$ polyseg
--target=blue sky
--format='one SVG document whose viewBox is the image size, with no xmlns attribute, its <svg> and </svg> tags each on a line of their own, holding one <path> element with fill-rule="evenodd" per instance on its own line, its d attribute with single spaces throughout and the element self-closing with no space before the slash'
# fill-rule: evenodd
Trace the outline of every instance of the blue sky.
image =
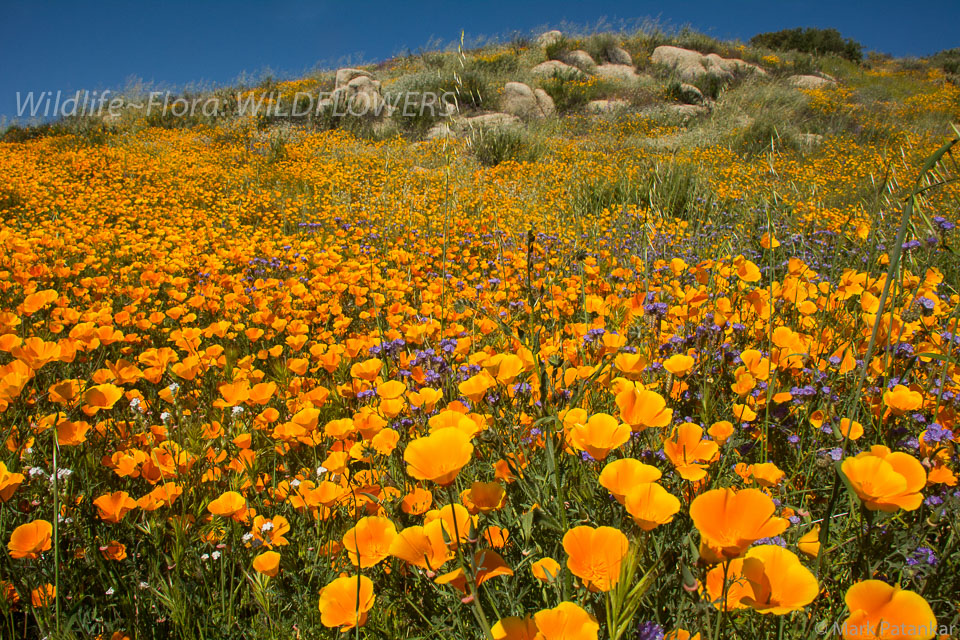
<svg viewBox="0 0 960 640">
<path fill-rule="evenodd" d="M 758 32 L 803 26 L 836 28 L 871 49 L 899 55 L 924 55 L 960 45 L 960 0 L 927 0 L 923 2 L 839 0 L 751 0 L 651 2 L 643 1 L 546 1 L 406 2 L 302 2 L 294 0 L 275 2 L 175 0 L 164 2 L 48 2 L 41 0 L 4 0 L 0 15 L 0 116 L 12 117 L 16 111 L 16 92 L 120 89 L 134 76 L 162 88 L 182 87 L 188 84 L 225 85 L 245 73 L 258 75 L 268 68 L 283 78 L 320 67 L 334 67 L 349 62 L 381 60 L 438 41 L 449 44 L 464 29 L 469 36 L 490 36 L 567 23 L 594 25 L 603 17 L 612 23 L 652 18 L 669 27 L 689 26 L 719 38 L 746 40 Z"/>
</svg>

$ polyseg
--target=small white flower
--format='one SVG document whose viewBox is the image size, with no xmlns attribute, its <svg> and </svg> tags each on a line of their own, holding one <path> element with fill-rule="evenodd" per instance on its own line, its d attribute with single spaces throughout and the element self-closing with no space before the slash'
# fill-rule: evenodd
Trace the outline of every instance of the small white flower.
<svg viewBox="0 0 960 640">
<path fill-rule="evenodd" d="M 48 474 L 40 467 L 31 467 L 27 474 L 31 477 L 47 477 Z"/>
<path fill-rule="evenodd" d="M 317 477 L 321 477 L 329 471 L 327 468 L 321 465 L 317 467 L 316 471 Z"/>
<path fill-rule="evenodd" d="M 208 554 L 205 553 L 200 556 L 201 560 L 205 561 L 209 559 L 210 558 L 209 554 Z"/>
<path fill-rule="evenodd" d="M 145 589 L 149 588 L 150 585 L 146 582 L 140 582 L 139 584 L 139 588 L 141 589 Z"/>
<path fill-rule="evenodd" d="M 171 383 L 167 388 L 167 389 L 171 394 L 175 394 L 179 389 L 180 388 L 179 384 L 175 383 Z"/>
<path fill-rule="evenodd" d="M 272 522 L 269 521 L 264 523 L 261 527 L 261 531 L 263 532 L 271 530 L 275 527 L 274 526 Z"/>
<path fill-rule="evenodd" d="M 301 484 L 301 480 L 295 479 L 290 482 L 290 486 L 294 488 L 296 488 Z"/>
<path fill-rule="evenodd" d="M 141 404 L 141 400 L 139 398 L 135 397 L 130 401 L 129 406 L 130 408 L 135 410 L 139 408 Z"/>
<path fill-rule="evenodd" d="M 219 551 L 216 551 L 212 552 L 211 556 L 214 560 L 218 560 L 221 556 L 221 554 Z"/>
<path fill-rule="evenodd" d="M 68 468 L 62 468 L 57 471 L 57 477 L 60 479 L 64 479 L 69 477 L 74 472 Z"/>
<path fill-rule="evenodd" d="M 242 536 L 242 540 L 245 542 L 249 542 L 253 537 L 252 533 L 247 532 Z"/>
<path fill-rule="evenodd" d="M 105 591 L 105 595 L 110 596 L 112 596 L 113 595 L 115 591 L 113 587 L 112 587 Z"/>
<path fill-rule="evenodd" d="M 165 422 L 171 418 L 171 414 L 168 412 L 161 412 L 160 417 L 161 421 Z"/>
<path fill-rule="evenodd" d="M 234 406 L 232 409 L 232 415 L 236 416 L 241 414 L 244 412 L 244 408 L 241 406 Z"/>
</svg>

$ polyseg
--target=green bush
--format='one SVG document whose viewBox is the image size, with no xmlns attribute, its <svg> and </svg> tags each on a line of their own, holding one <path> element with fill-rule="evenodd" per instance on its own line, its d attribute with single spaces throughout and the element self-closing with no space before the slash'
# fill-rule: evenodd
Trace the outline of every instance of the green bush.
<svg viewBox="0 0 960 640">
<path fill-rule="evenodd" d="M 948 74 L 956 75 L 960 75 L 960 48 L 954 48 L 941 51 L 928 58 L 929 62 L 933 65 L 941 69 Z"/>
<path fill-rule="evenodd" d="M 543 90 L 553 99 L 556 110 L 560 113 L 565 113 L 581 109 L 590 101 L 601 98 L 607 93 L 609 88 L 607 84 L 598 80 L 594 77 L 585 78 L 578 73 L 562 73 L 558 71 L 551 77 L 542 83 Z"/>
<path fill-rule="evenodd" d="M 478 128 L 471 131 L 468 140 L 468 147 L 479 163 L 485 166 L 495 166 L 505 161 L 526 162 L 536 161 L 542 153 L 543 149 L 538 143 L 533 143 L 528 133 L 512 127 L 486 129 Z"/>
<path fill-rule="evenodd" d="M 863 56 L 861 44 L 852 39 L 844 39 L 837 29 L 797 28 L 771 32 L 761 33 L 751 37 L 750 45 L 765 47 L 769 49 L 784 51 L 797 51 L 817 55 L 834 54 L 851 61 L 860 62 Z"/>
<path fill-rule="evenodd" d="M 799 148 L 799 138 L 789 125 L 775 123 L 771 120 L 766 118 L 756 118 L 747 127 L 734 134 L 731 143 L 731 148 L 738 153 L 746 155 L 755 155 L 770 151 L 778 153 L 788 150 L 795 150 Z"/>
</svg>

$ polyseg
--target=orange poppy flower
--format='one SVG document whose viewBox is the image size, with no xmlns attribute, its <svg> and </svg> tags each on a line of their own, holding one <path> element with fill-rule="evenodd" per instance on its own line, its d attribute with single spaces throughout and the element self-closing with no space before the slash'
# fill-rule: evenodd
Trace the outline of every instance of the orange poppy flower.
<svg viewBox="0 0 960 640">
<path fill-rule="evenodd" d="M 280 553 L 273 551 L 266 551 L 255 557 L 252 566 L 257 572 L 270 577 L 275 577 L 279 571 L 279 566 L 281 557 Z"/>
<path fill-rule="evenodd" d="M 864 430 L 862 426 L 859 422 L 853 421 L 848 418 L 841 418 L 839 426 L 839 431 L 842 436 L 854 441 L 858 440 L 864 434 Z"/>
<path fill-rule="evenodd" d="M 460 383 L 458 387 L 461 394 L 475 404 L 480 402 L 485 396 L 488 390 L 496 386 L 496 381 L 490 374 L 485 371 L 481 371 L 480 373 Z"/>
<path fill-rule="evenodd" d="M 346 576 L 335 579 L 320 591 L 319 608 L 321 615 L 321 623 L 325 626 L 331 628 L 339 627 L 342 632 L 365 624 L 368 614 L 374 603 L 375 599 L 372 581 L 365 576 Z"/>
<path fill-rule="evenodd" d="M 122 491 L 118 491 L 113 493 L 103 495 L 94 500 L 93 504 L 97 507 L 100 518 L 107 522 L 114 523 L 119 523 L 128 512 L 137 507 L 137 502 L 131 498 L 127 492 Z"/>
<path fill-rule="evenodd" d="M 57 590 L 53 584 L 48 583 L 36 588 L 31 591 L 31 602 L 34 607 L 39 608 L 50 606 L 56 598 L 57 594 Z"/>
<path fill-rule="evenodd" d="M 440 429 L 425 437 L 418 438 L 409 443 L 404 452 L 404 460 L 407 465 L 407 473 L 412 477 L 423 480 L 430 480 L 444 486 L 451 484 L 463 467 L 471 461 L 474 447 L 468 436 L 458 429 Z"/>
<path fill-rule="evenodd" d="M 343 535 L 342 542 L 344 547 L 348 552 L 350 561 L 355 565 L 359 564 L 361 569 L 374 566 L 390 554 L 390 547 L 397 534 L 396 527 L 392 521 L 385 517 L 373 516 L 368 516 L 360 519 L 357 524 Z"/>
<path fill-rule="evenodd" d="M 424 526 L 413 526 L 403 529 L 392 541 L 389 550 L 390 554 L 403 560 L 408 563 L 430 571 L 436 571 L 449 560 L 454 557 L 454 552 L 447 544 L 444 538 L 443 523 L 440 519 L 428 523 Z"/>
<path fill-rule="evenodd" d="M 700 426 L 693 423 L 682 423 L 675 431 L 671 439 L 664 440 L 664 453 L 675 467 L 682 478 L 692 481 L 698 481 L 704 478 L 707 472 L 704 464 L 697 464 L 702 461 L 709 462 L 718 453 L 718 446 L 715 442 L 703 439 L 703 430 Z"/>
<path fill-rule="evenodd" d="M 756 489 L 735 490 L 727 488 L 710 490 L 696 497 L 690 505 L 689 513 L 701 536 L 701 556 L 709 562 L 718 562 L 738 557 L 756 540 L 781 534 L 789 525 L 789 520 L 773 516 L 776 507 L 770 497 Z"/>
<path fill-rule="evenodd" d="M 533 617 L 527 616 L 523 618 L 510 616 L 500 620 L 490 629 L 494 640 L 542 640 L 543 636 L 539 634 L 539 632 Z"/>
<path fill-rule="evenodd" d="M 576 424 L 570 431 L 571 444 L 580 450 L 586 451 L 595 460 L 604 460 L 612 449 L 618 448 L 628 441 L 631 435 L 630 425 L 620 423 L 615 417 L 601 413 L 593 415 L 585 424 Z"/>
<path fill-rule="evenodd" d="M 556 580 L 559 575 L 561 567 L 557 561 L 550 557 L 546 557 L 531 563 L 531 570 L 534 576 L 539 580 L 551 583 Z"/>
<path fill-rule="evenodd" d="M 581 579 L 588 588 L 594 591 L 608 591 L 614 587 L 619 579 L 621 562 L 628 552 L 629 543 L 625 535 L 616 528 L 605 526 L 595 528 L 588 526 L 578 526 L 566 532 L 562 541 L 564 549 L 568 555 L 567 566 L 573 574 Z"/>
<path fill-rule="evenodd" d="M 914 391 L 903 385 L 896 385 L 893 389 L 885 392 L 883 396 L 883 403 L 896 415 L 901 415 L 908 412 L 915 411 L 921 407 L 923 403 L 923 396 L 919 391 Z"/>
<path fill-rule="evenodd" d="M 645 531 L 650 531 L 660 525 L 671 522 L 680 509 L 680 501 L 660 485 L 654 482 L 648 482 L 637 485 L 630 490 L 625 499 L 625 504 L 627 511 L 638 525 Z"/>
<path fill-rule="evenodd" d="M 878 580 L 867 580 L 852 585 L 847 591 L 844 598 L 851 615 L 842 623 L 841 630 L 844 639 L 863 638 L 878 640 L 907 637 L 919 640 L 930 640 L 937 637 L 938 631 L 935 615 L 926 600 L 917 593 L 884 583 Z"/>
<path fill-rule="evenodd" d="M 465 595 L 475 594 L 475 587 L 479 587 L 485 582 L 495 577 L 515 575 L 513 571 L 499 554 L 491 550 L 481 550 L 474 555 L 474 566 L 476 570 L 472 586 L 468 586 L 463 568 L 458 568 L 451 572 L 437 577 L 434 581 L 438 584 L 449 584 Z"/>
<path fill-rule="evenodd" d="M 733 433 L 733 425 L 728 421 L 719 421 L 714 423 L 708 430 L 708 434 L 717 441 L 718 445 L 722 446 Z"/>
<path fill-rule="evenodd" d="M 412 515 L 421 515 L 429 510 L 432 503 L 432 494 L 430 491 L 420 487 L 416 487 L 407 494 L 401 501 L 401 508 L 403 512 Z"/>
<path fill-rule="evenodd" d="M 0 501 L 5 502 L 9 500 L 17 489 L 25 479 L 23 475 L 19 473 L 13 473 L 9 471 L 4 463 L 0 461 Z"/>
<path fill-rule="evenodd" d="M 98 548 L 105 560 L 120 561 L 127 558 L 127 554 L 125 545 L 115 540 L 114 540 L 105 545 Z"/>
<path fill-rule="evenodd" d="M 616 403 L 621 412 L 621 419 L 632 427 L 633 431 L 641 431 L 647 428 L 660 427 L 668 425 L 672 419 L 673 411 L 666 408 L 666 400 L 656 392 L 638 388 L 635 385 L 622 391 L 616 395 Z"/>
<path fill-rule="evenodd" d="M 52 524 L 45 520 L 37 520 L 18 526 L 12 532 L 8 547 L 11 558 L 37 559 L 42 552 L 52 549 Z"/>
<path fill-rule="evenodd" d="M 878 510 L 892 512 L 900 508 L 909 511 L 918 509 L 923 501 L 922 489 L 926 486 L 926 471 L 918 460 L 909 454 L 901 452 L 891 452 L 889 448 L 881 445 L 874 445 L 870 450 L 845 459 L 841 466 L 841 470 L 858 496 L 870 510 Z"/>
<path fill-rule="evenodd" d="M 503 485 L 498 482 L 492 482 L 488 483 L 480 482 L 473 482 L 469 491 L 469 500 L 475 506 L 477 511 L 482 513 L 486 513 L 497 510 L 503 507 L 506 499 L 506 493 Z"/>
<path fill-rule="evenodd" d="M 209 504 L 207 508 L 213 514 L 233 519 L 239 522 L 247 521 L 247 506 L 245 498 L 237 492 L 233 491 L 227 491 Z"/>
<path fill-rule="evenodd" d="M 655 467 L 643 463 L 638 460 L 630 458 L 625 458 L 609 462 L 601 472 L 599 478 L 599 484 L 605 488 L 623 505 L 626 496 L 632 488 L 640 484 L 654 482 L 662 477 L 660 470 Z"/>
<path fill-rule="evenodd" d="M 663 366 L 667 371 L 676 376 L 681 377 L 685 375 L 691 371 L 695 363 L 694 357 L 683 354 L 677 354 L 672 356 L 663 362 Z"/>
<path fill-rule="evenodd" d="M 84 404 L 82 408 L 86 415 L 91 416 L 102 410 L 107 410 L 112 409 L 115 404 L 123 395 L 123 389 L 112 384 L 101 384 L 88 389 L 84 395 Z"/>
<path fill-rule="evenodd" d="M 750 549 L 744 558 L 733 560 L 726 570 L 727 588 L 727 609 L 750 607 L 763 614 L 782 615 L 802 609 L 815 599 L 819 592 L 819 586 L 815 577 L 792 552 L 777 545 L 762 545 Z M 719 565 L 708 572 L 706 587 L 712 601 L 718 608 L 722 608 L 724 567 Z"/>
<path fill-rule="evenodd" d="M 564 601 L 554 608 L 540 611 L 534 615 L 534 620 L 538 630 L 544 640 L 597 640 L 599 632 L 599 625 L 596 619 L 576 604 L 571 602 Z"/>
<path fill-rule="evenodd" d="M 820 532 L 820 526 L 816 525 L 799 539 L 797 545 L 799 550 L 806 555 L 812 557 L 818 557 L 820 546 L 819 538 Z"/>
</svg>

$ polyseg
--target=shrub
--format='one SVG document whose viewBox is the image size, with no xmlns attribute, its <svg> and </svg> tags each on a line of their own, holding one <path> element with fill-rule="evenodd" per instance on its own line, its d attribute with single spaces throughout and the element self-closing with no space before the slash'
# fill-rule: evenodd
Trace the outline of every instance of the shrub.
<svg viewBox="0 0 960 640">
<path fill-rule="evenodd" d="M 478 128 L 471 131 L 468 140 L 468 147 L 479 163 L 485 166 L 495 166 L 506 161 L 524 162 L 535 161 L 542 153 L 542 147 L 532 142 L 528 134 L 522 130 L 510 127 L 485 129 Z"/>
<path fill-rule="evenodd" d="M 795 150 L 799 148 L 799 139 L 788 124 L 777 124 L 766 118 L 759 118 L 754 120 L 745 128 L 736 133 L 733 137 L 730 147 L 736 152 L 746 155 L 753 155 L 763 153 L 767 151 L 782 152 L 786 150 Z"/>
<path fill-rule="evenodd" d="M 928 58 L 929 62 L 935 66 L 941 68 L 945 73 L 956 75 L 960 75 L 960 48 L 954 48 L 941 51 Z"/>
<path fill-rule="evenodd" d="M 542 84 L 543 90 L 550 95 L 558 112 L 564 113 L 583 108 L 589 101 L 601 98 L 608 88 L 606 84 L 593 77 L 584 78 L 578 74 L 557 72 Z"/>
<path fill-rule="evenodd" d="M 858 62 L 862 61 L 862 45 L 851 38 L 844 39 L 837 29 L 797 28 L 771 32 L 761 33 L 751 37 L 750 44 L 776 50 L 787 51 L 796 51 L 818 55 L 834 54 L 851 61 Z"/>
</svg>

